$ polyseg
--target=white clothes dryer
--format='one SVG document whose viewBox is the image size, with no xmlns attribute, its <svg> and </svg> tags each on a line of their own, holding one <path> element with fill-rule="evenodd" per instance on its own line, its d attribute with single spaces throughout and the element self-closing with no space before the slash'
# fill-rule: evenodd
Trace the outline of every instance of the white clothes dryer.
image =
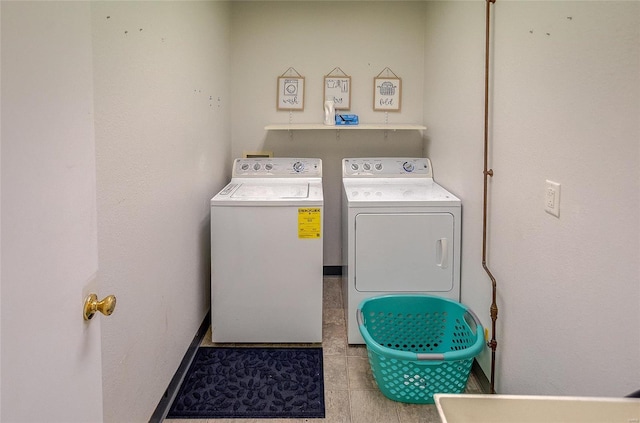
<svg viewBox="0 0 640 423">
<path fill-rule="evenodd" d="M 323 230 L 323 209 L 322 164 L 320 159 L 270 158 L 252 158 L 234 160 L 231 182 L 211 199 L 211 311 L 212 341 L 224 343 L 316 343 L 322 341 Z"/>
<path fill-rule="evenodd" d="M 459 301 L 460 289 L 461 201 L 434 181 L 431 164 L 429 158 L 347 158 L 342 161 L 343 181 L 342 211 L 343 233 L 343 293 L 347 316 L 348 344 L 364 344 L 356 320 L 356 312 L 361 301 L 370 297 L 393 293 L 423 293 L 440 296 Z"/>
</svg>

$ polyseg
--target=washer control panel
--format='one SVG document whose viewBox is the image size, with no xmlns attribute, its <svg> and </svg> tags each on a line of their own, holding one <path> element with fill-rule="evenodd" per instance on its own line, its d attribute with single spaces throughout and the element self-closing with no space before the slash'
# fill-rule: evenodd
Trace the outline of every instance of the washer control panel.
<svg viewBox="0 0 640 423">
<path fill-rule="evenodd" d="M 239 158 L 234 160 L 232 177 L 293 177 L 297 176 L 306 177 L 322 177 L 322 164 L 321 159 L 309 158 Z"/>
<path fill-rule="evenodd" d="M 433 178 L 431 164 L 429 158 L 345 158 L 343 161 L 343 177 L 383 177 L 387 178 L 398 177 L 422 177 Z"/>
</svg>

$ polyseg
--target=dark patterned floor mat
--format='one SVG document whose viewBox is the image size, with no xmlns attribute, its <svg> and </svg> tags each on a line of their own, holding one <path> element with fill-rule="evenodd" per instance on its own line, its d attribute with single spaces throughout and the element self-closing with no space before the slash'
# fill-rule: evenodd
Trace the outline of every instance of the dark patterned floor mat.
<svg viewBox="0 0 640 423">
<path fill-rule="evenodd" d="M 325 418 L 322 348 L 225 348 L 199 347 L 166 418 Z"/>
</svg>

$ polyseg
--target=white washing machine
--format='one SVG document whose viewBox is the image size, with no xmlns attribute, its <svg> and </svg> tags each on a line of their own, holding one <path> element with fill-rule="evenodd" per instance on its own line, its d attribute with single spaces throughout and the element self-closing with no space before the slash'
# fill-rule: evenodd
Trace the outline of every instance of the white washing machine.
<svg viewBox="0 0 640 423">
<path fill-rule="evenodd" d="M 430 159 L 424 158 L 349 158 L 342 161 L 343 179 L 342 215 L 343 229 L 343 293 L 347 315 L 348 344 L 364 344 L 356 320 L 356 310 L 362 300 L 375 296 L 393 293 L 423 293 L 440 296 L 459 301 L 460 289 L 461 201 L 434 181 Z"/>
<path fill-rule="evenodd" d="M 323 207 L 322 164 L 320 159 L 268 158 L 252 158 L 234 160 L 231 182 L 211 199 L 211 311 L 212 341 L 224 343 L 317 343 L 322 341 L 323 229 Z"/>
</svg>

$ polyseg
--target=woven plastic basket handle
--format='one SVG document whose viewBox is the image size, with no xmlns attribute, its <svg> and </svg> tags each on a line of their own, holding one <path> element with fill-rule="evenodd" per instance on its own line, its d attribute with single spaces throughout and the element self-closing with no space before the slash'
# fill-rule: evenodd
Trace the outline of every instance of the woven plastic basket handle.
<svg viewBox="0 0 640 423">
<path fill-rule="evenodd" d="M 478 317 L 472 310 L 467 308 L 464 317 L 465 317 L 465 321 L 468 323 L 471 328 L 474 334 L 477 334 L 477 330 L 482 327 L 481 323 Z M 474 324 L 474 325 L 469 324 L 470 323 L 468 319 L 469 318 L 470 318 Z"/>
<path fill-rule="evenodd" d="M 473 356 L 477 355 L 480 352 L 484 345 L 482 324 L 476 314 L 470 309 L 466 308 L 464 316 L 465 321 L 469 326 L 476 338 L 474 345 L 464 350 L 452 351 L 448 351 L 444 353 L 428 354 L 430 353 L 417 353 L 416 358 L 421 361 L 428 360 L 453 361 L 462 359 L 469 355 L 470 351 L 474 350 Z"/>
<path fill-rule="evenodd" d="M 439 361 L 455 361 L 472 357 L 480 353 L 484 345 L 484 337 L 482 324 L 477 316 L 471 309 L 465 308 L 465 319 L 476 336 L 475 344 L 466 349 L 455 351 L 448 351 L 444 353 L 416 353 L 391 349 L 381 345 L 372 338 L 366 329 L 361 333 L 367 344 L 367 346 L 379 351 L 387 356 L 402 360 Z M 364 326 L 364 316 L 361 309 L 357 309 L 356 316 L 358 326 Z M 468 319 L 472 321 L 473 325 L 469 324 Z"/>
<path fill-rule="evenodd" d="M 359 308 L 358 308 L 356 313 L 356 317 L 358 326 L 362 326 L 364 323 L 364 319 L 362 310 Z"/>
</svg>

